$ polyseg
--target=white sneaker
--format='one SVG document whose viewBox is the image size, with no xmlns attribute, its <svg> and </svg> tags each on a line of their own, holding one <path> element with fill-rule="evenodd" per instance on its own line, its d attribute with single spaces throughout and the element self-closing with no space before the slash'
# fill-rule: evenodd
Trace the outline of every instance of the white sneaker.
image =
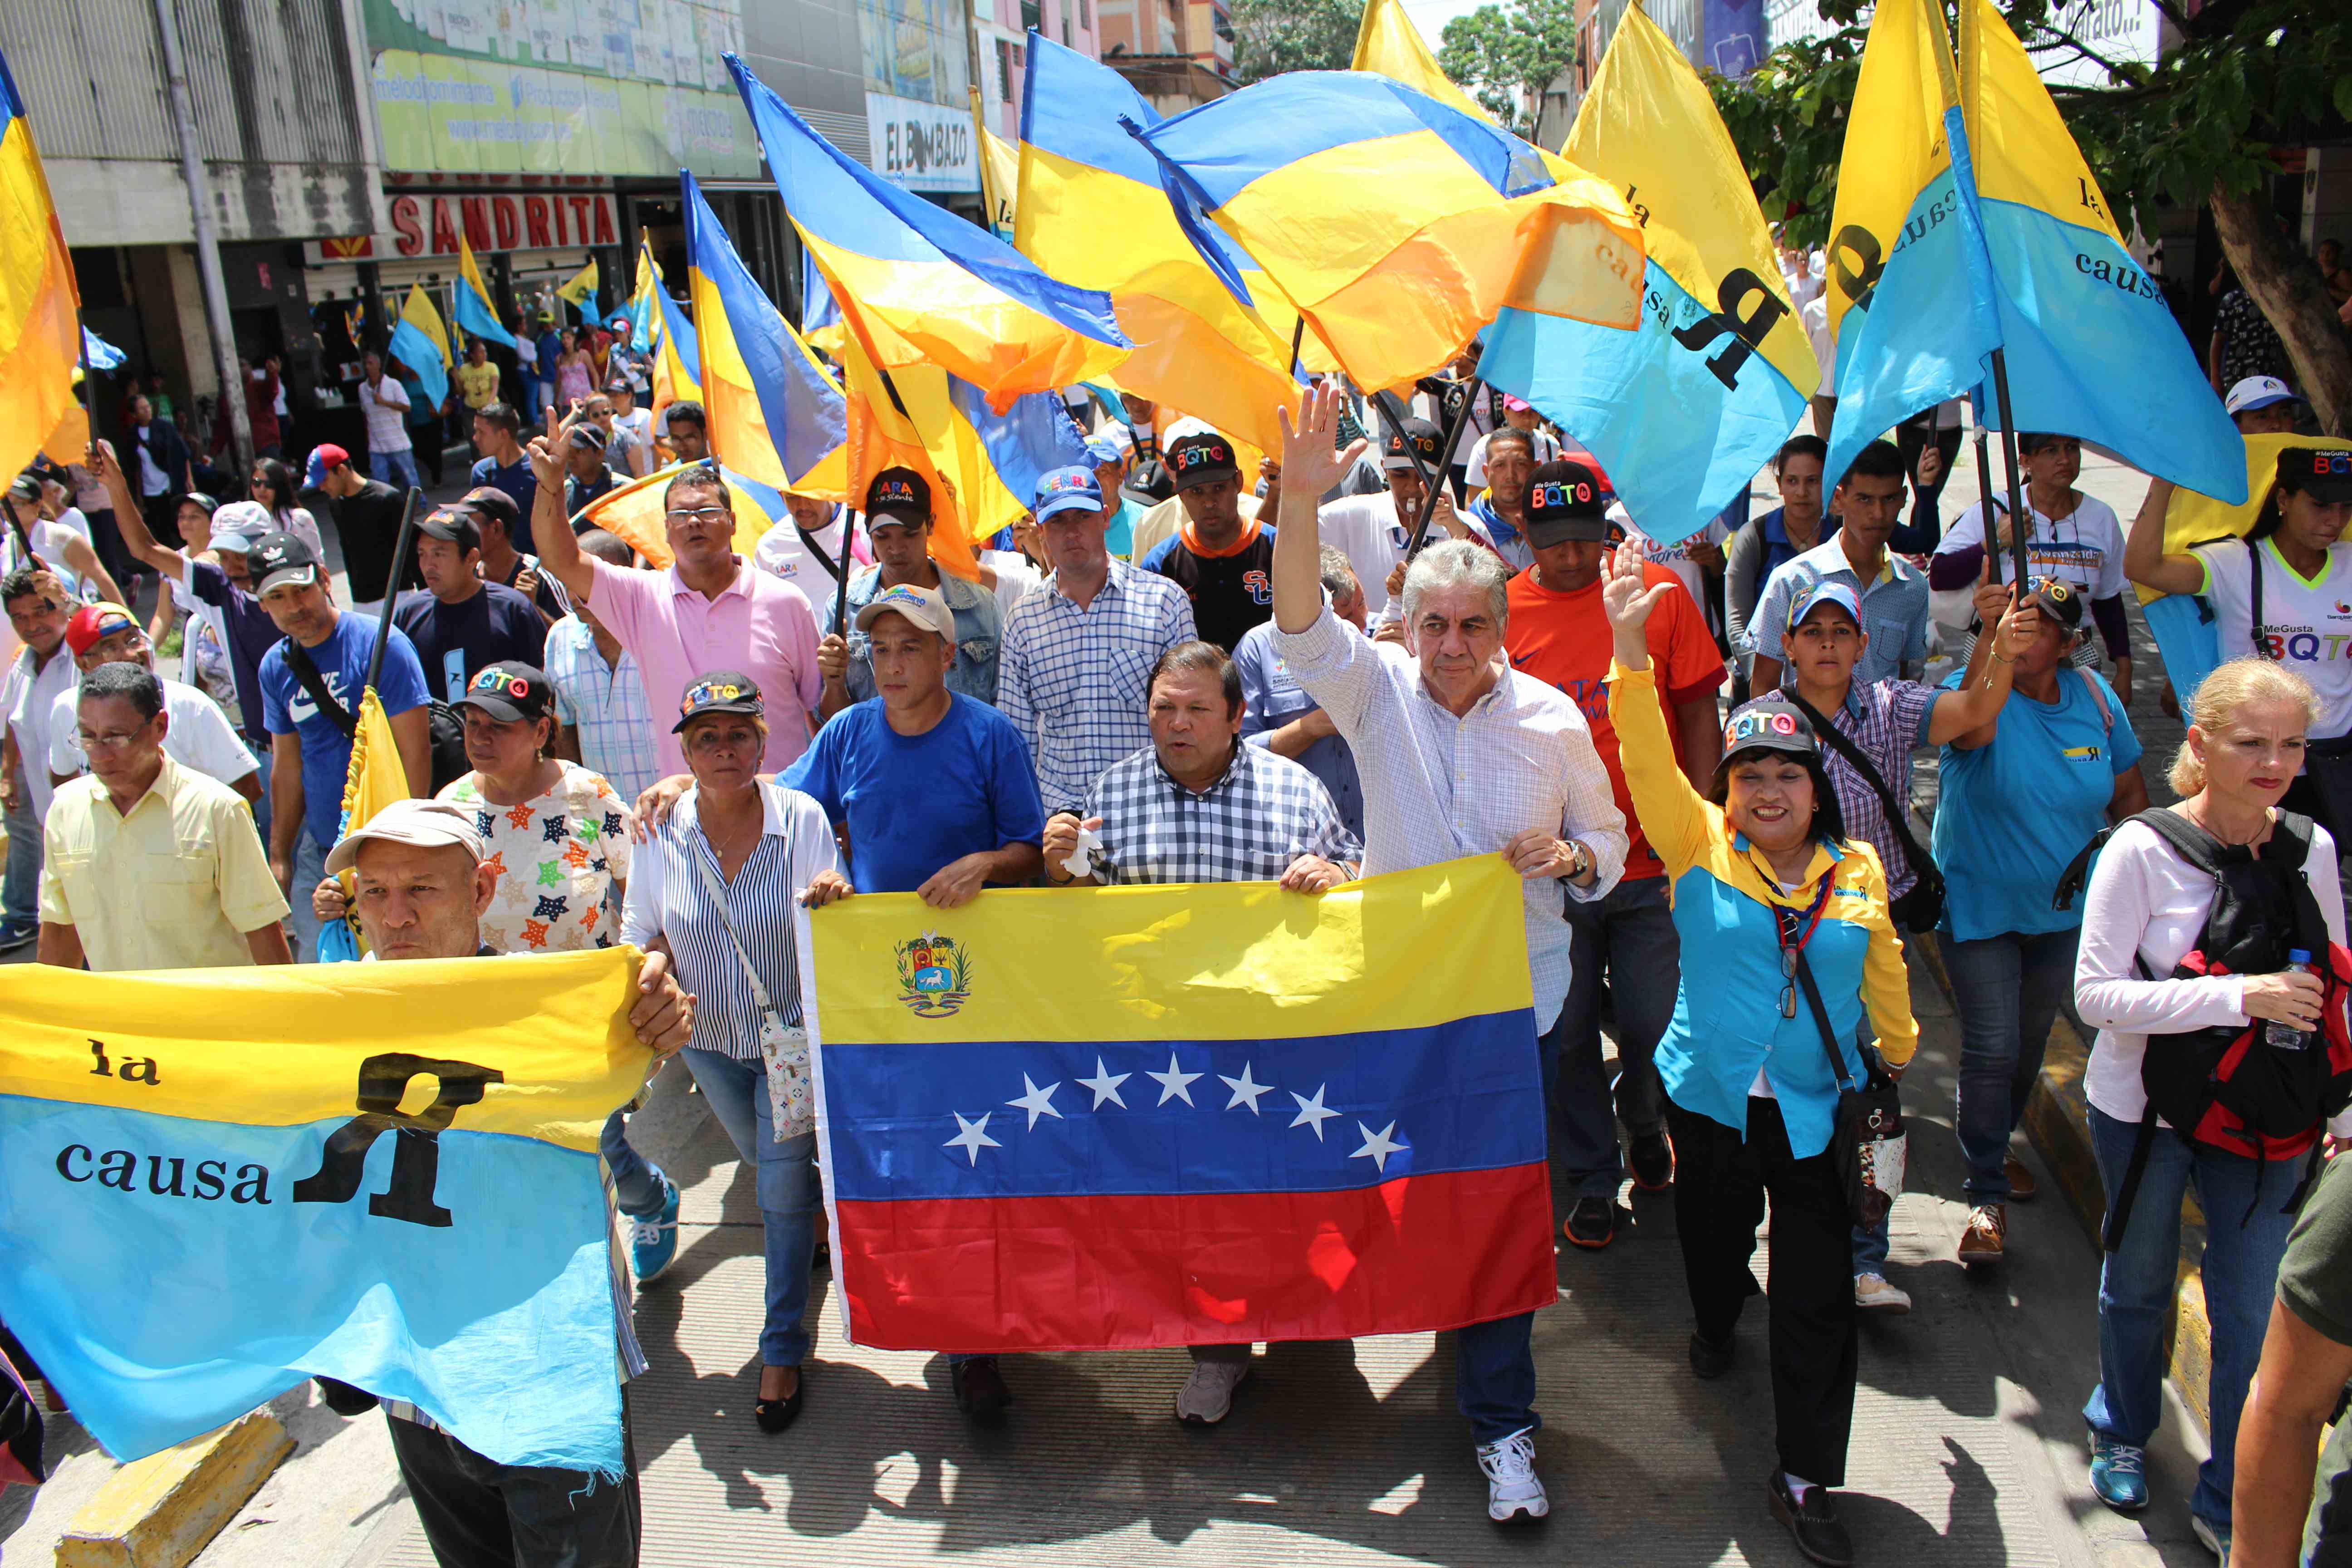
<svg viewBox="0 0 2352 1568">
<path fill-rule="evenodd" d="M 1864 1273 L 1854 1276 L 1854 1303 L 1857 1309 L 1879 1311 L 1895 1315 L 1907 1313 L 1911 1308 L 1911 1297 L 1879 1275 Z"/>
<path fill-rule="evenodd" d="M 1477 1446 L 1476 1459 L 1489 1484 L 1489 1519 L 1497 1523 L 1541 1520 L 1549 1514 L 1549 1499 L 1533 1466 L 1534 1449 L 1532 1427 L 1513 1434 L 1496 1443 Z"/>
<path fill-rule="evenodd" d="M 1189 1425 L 1212 1426 L 1222 1422 L 1230 1412 L 1234 1391 L 1249 1375 L 1250 1366 L 1246 1361 L 1195 1361 L 1188 1378 L 1175 1398 L 1175 1415 L 1180 1421 Z"/>
</svg>

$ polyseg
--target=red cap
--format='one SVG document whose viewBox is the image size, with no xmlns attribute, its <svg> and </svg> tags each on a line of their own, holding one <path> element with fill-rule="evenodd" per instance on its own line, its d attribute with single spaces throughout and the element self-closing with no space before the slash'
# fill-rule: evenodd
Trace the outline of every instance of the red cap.
<svg viewBox="0 0 2352 1568">
<path fill-rule="evenodd" d="M 127 608 L 112 603 L 102 602 L 84 605 L 75 611 L 68 623 L 65 635 L 68 645 L 76 655 L 85 654 L 105 637 L 124 629 L 137 629 L 140 624 Z"/>
<path fill-rule="evenodd" d="M 351 459 L 347 450 L 337 444 L 326 443 L 315 447 L 314 452 L 324 468 L 331 469 L 349 463 Z"/>
</svg>

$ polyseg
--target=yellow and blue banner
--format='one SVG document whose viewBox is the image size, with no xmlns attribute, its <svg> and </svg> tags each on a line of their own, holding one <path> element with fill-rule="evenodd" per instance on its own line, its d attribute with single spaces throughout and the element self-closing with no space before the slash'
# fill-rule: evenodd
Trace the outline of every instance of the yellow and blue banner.
<svg viewBox="0 0 2352 1568">
<path fill-rule="evenodd" d="M 745 268 L 690 173 L 681 172 L 680 180 L 702 392 L 712 450 L 735 469 L 777 490 L 796 489 L 841 447 L 846 437 L 846 411 L 842 391 L 794 333 Z"/>
<path fill-rule="evenodd" d="M 448 331 L 422 283 L 413 283 L 388 342 L 388 352 L 410 368 L 437 410 L 449 397 L 448 371 L 452 363 Z"/>
<path fill-rule="evenodd" d="M 893 186 L 832 146 L 731 54 L 722 56 L 735 79 L 788 214 L 827 279 L 850 330 L 864 336 L 868 357 L 887 371 L 929 363 L 972 383 L 999 408 L 1019 395 L 1071 385 L 1116 363 L 1129 347 L 1106 294 L 1061 283 L 988 232 L 915 194 Z"/>
<path fill-rule="evenodd" d="M 453 314 L 457 326 L 488 342 L 500 344 L 513 350 L 518 347 L 514 337 L 499 321 L 490 290 L 482 277 L 469 242 L 460 229 L 458 272 L 454 283 Z"/>
<path fill-rule="evenodd" d="M 1356 384 L 1370 390 L 1397 386 L 1434 370 L 1461 352 L 1506 304 L 1631 331 L 1639 324 L 1644 254 L 1639 226 L 1622 197 L 1604 183 L 1495 126 L 1381 75 L 1305 70 L 1280 75 L 1134 132 L 1157 156 L 1165 190 L 1213 268 L 1223 269 L 1202 231 L 1211 220 L 1253 258 Z M 1237 299 L 1250 300 L 1240 278 L 1225 276 Z"/>
<path fill-rule="evenodd" d="M 651 323 L 651 408 L 656 427 L 659 430 L 665 411 L 672 402 L 701 399 L 699 378 L 700 353 L 696 330 L 676 300 L 669 294 L 646 244 L 641 257 L 649 292 L 648 313 Z"/>
<path fill-rule="evenodd" d="M 338 831 L 338 839 L 366 825 L 385 805 L 410 795 L 405 770 L 376 689 L 371 685 L 363 692 L 352 740 Z M 364 945 L 355 915 L 348 912 L 344 919 L 324 925 L 320 935 L 319 958 L 321 963 L 354 961 L 361 957 Z M 348 870 L 339 876 L 347 900 L 354 892 L 354 875 Z"/>
<path fill-rule="evenodd" d="M 2244 497 L 2238 434 L 2156 285 L 2126 249 L 2113 213 L 2028 54 L 1990 0 L 1959 0 L 1959 75 L 1979 208 L 1993 275 L 2015 428 L 2063 432 L 2104 448 L 2137 468 L 2232 502 Z"/>
<path fill-rule="evenodd" d="M 1540 1077 L 1518 879 L 1491 854 L 1368 879 L 1312 898 L 1262 882 L 1064 891 L 996 889 L 953 911 L 889 893 L 847 900 L 814 914 L 802 956 L 835 1267 L 850 1337 L 866 1345 L 978 1352 L 1333 1339 L 1444 1329 L 1535 1310 L 1556 1298 Z M 1052 954 L 1053 984 L 1034 983 L 1038 954 Z"/>
<path fill-rule="evenodd" d="M 597 1144 L 603 1121 L 639 1089 L 651 1059 L 626 1026 L 641 955 L 624 949 L 541 957 L 106 974 L 26 965 L 0 1005 L 0 1314 L 110 1454 L 129 1461 L 222 1425 L 315 1374 L 415 1405 L 459 1441 L 497 1463 L 622 1472 L 616 1306 Z"/>
<path fill-rule="evenodd" d="M 1643 534 L 1661 543 L 1675 543 L 1701 529 L 1747 488 L 1795 427 L 1819 382 L 1819 367 L 1785 288 L 1769 233 L 1738 153 L 1703 80 L 1637 3 L 1627 7 L 1582 104 L 1562 156 L 1623 190 L 1643 224 L 1647 256 L 1643 324 L 1632 333 L 1507 308 L 1487 335 L 1479 376 L 1526 399 L 1594 454 Z"/>
<path fill-rule="evenodd" d="M 1370 0 L 1364 6 L 1351 66 L 1354 71 L 1375 73 L 1399 81 L 1473 118 L 1492 121 L 1492 116 L 1446 77 L 1401 0 Z"/>
<path fill-rule="evenodd" d="M 74 390 L 81 347 L 77 282 L 26 108 L 4 58 L 0 56 L 0 473 L 16 475 L 45 449 L 60 461 L 79 460 L 89 437 Z"/>
<path fill-rule="evenodd" d="M 1278 335 L 1210 268 L 1170 206 L 1155 160 L 1122 126 L 1122 117 L 1144 127 L 1159 123 L 1159 113 L 1115 70 L 1031 31 L 1024 90 L 1015 241 L 1020 251 L 1056 278 L 1107 290 L 1134 349 L 1112 372 L 1120 385 L 1198 418 L 1261 450 L 1281 450 L 1276 410 L 1296 404 L 1287 335 Z M 1200 235 L 1234 274 L 1255 266 L 1213 228 Z"/>
<path fill-rule="evenodd" d="M 1822 483 L 1834 488 L 1861 447 L 1906 418 L 1978 386 L 2002 336 L 1997 290 L 1978 205 L 1953 57 L 1939 0 L 1885 0 L 1873 16 L 1851 107 L 1832 220 L 1827 307 L 1835 346 L 1835 416 Z"/>
</svg>

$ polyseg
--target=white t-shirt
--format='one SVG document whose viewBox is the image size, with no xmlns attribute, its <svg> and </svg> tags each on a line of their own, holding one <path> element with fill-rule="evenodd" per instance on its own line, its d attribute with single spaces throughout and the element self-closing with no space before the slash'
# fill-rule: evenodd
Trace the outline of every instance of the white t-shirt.
<svg viewBox="0 0 2352 1568">
<path fill-rule="evenodd" d="M 75 689 L 80 675 L 68 649 L 61 643 L 47 666 L 36 674 L 30 647 L 21 649 L 0 692 L 0 703 L 5 703 L 7 726 L 15 737 L 35 818 L 44 820 L 54 792 L 45 762 L 49 753 L 49 724 L 57 695 Z"/>
<path fill-rule="evenodd" d="M 837 585 L 835 575 L 804 546 L 796 523 L 789 515 L 764 532 L 754 548 L 754 565 L 794 585 L 815 606 L 831 598 Z M 827 555 L 838 562 L 845 528 L 845 513 L 836 510 L 835 520 L 812 532 Z"/>
<path fill-rule="evenodd" d="M 256 761 L 218 705 L 208 695 L 179 680 L 163 679 L 168 723 L 163 750 L 174 762 L 231 785 L 257 770 Z M 48 726 L 47 770 L 52 773 L 71 776 L 87 772 L 88 761 L 79 739 L 79 686 L 58 693 L 52 705 Z"/>
<path fill-rule="evenodd" d="M 1320 542 L 1338 549 L 1347 555 L 1364 592 L 1368 624 L 1381 619 L 1390 602 L 1385 584 L 1393 568 L 1404 559 L 1412 531 L 1411 520 L 1401 516 L 1392 497 L 1385 494 L 1353 498 L 1322 506 L 1318 513 Z M 1486 539 L 1486 529 L 1465 512 L 1456 512 L 1475 538 Z M 1447 537 L 1433 520 L 1429 537 L 1433 541 Z"/>
<path fill-rule="evenodd" d="M 371 386 L 363 378 L 359 384 L 359 400 L 362 407 L 370 451 L 385 453 L 412 450 L 412 443 L 407 433 L 405 419 L 409 405 L 406 393 L 398 382 L 386 374 L 380 387 Z"/>
<path fill-rule="evenodd" d="M 614 416 L 614 445 L 625 456 L 623 440 L 651 454 L 654 439 L 651 411 L 644 407 L 633 407 L 626 415 L 615 413 Z"/>
<path fill-rule="evenodd" d="M 2029 564 L 2034 574 L 2060 577 L 2074 584 L 2091 600 L 2104 599 L 2122 594 L 2126 584 L 2123 564 L 2125 541 L 2122 528 L 2113 509 L 2096 498 L 2078 492 L 2079 500 L 2072 514 L 2053 520 L 2027 506 L 2032 521 L 2026 544 Z M 1971 504 L 1945 531 L 1935 552 L 1939 555 L 1986 544 L 1982 503 Z M 2005 581 L 2010 555 L 2004 551 L 2002 574 Z M 2006 503 L 2000 503 L 1996 514 L 2005 514 Z"/>
<path fill-rule="evenodd" d="M 1485 455 L 1493 436 L 1491 432 L 1479 437 L 1471 448 L 1465 475 L 1466 488 L 1473 490 L 1485 488 Z M 1563 455 L 1561 442 L 1549 432 L 1539 427 L 1525 432 L 1532 443 L 1534 462 L 1540 463 L 1556 460 Z"/>
<path fill-rule="evenodd" d="M 2284 562 L 2271 541 L 2261 543 L 2263 599 L 2263 650 L 2310 681 L 2320 700 L 2320 713 L 2310 731 L 2311 739 L 2333 739 L 2352 731 L 2352 542 L 2333 544 L 2318 578 L 2305 582 Z M 2199 546 L 2192 552 L 2206 566 L 2205 594 L 2215 610 L 2221 657 L 2224 661 L 2255 654 L 2251 580 L 2252 552 L 2241 539 Z"/>
<path fill-rule="evenodd" d="M 1626 529 L 1626 542 L 1635 546 L 1645 562 L 1672 571 L 1706 618 L 1711 630 L 1718 630 L 1704 585 L 1704 570 L 1690 553 L 1693 548 L 1722 544 L 1731 534 L 1728 526 L 1718 517 L 1685 541 L 1671 544 L 1656 543 L 1634 526 L 1622 502 L 1610 506 L 1606 517 Z"/>
<path fill-rule="evenodd" d="M 993 571 L 996 576 L 995 593 L 1002 615 L 1009 616 L 1013 605 L 1027 590 L 1044 581 L 1044 574 L 1023 552 L 984 549 L 977 552 L 981 563 Z"/>
<path fill-rule="evenodd" d="M 57 525 L 71 530 L 79 534 L 84 542 L 94 545 L 94 539 L 89 523 L 80 508 L 69 506 L 64 509 L 56 521 Z"/>
</svg>

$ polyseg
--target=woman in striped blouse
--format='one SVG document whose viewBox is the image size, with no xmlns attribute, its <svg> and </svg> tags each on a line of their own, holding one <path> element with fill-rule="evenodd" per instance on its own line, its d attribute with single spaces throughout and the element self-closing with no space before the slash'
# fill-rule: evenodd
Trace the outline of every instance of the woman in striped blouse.
<svg viewBox="0 0 2352 1568">
<path fill-rule="evenodd" d="M 805 1389 L 802 1367 L 811 1342 L 800 1321 L 807 1301 L 817 1214 L 813 1100 L 803 1017 L 795 914 L 798 899 L 814 877 L 839 865 L 836 847 L 824 810 L 805 795 L 758 780 L 767 733 L 759 688 L 746 674 L 722 670 L 701 676 L 687 688 L 677 726 L 695 784 L 636 851 L 626 891 L 623 937 L 644 949 L 669 952 L 679 984 L 698 998 L 694 1041 L 680 1055 L 742 1159 L 757 1168 L 757 1199 L 765 1228 L 766 1304 L 755 1418 L 762 1432 L 781 1432 L 799 1415 Z"/>
</svg>

